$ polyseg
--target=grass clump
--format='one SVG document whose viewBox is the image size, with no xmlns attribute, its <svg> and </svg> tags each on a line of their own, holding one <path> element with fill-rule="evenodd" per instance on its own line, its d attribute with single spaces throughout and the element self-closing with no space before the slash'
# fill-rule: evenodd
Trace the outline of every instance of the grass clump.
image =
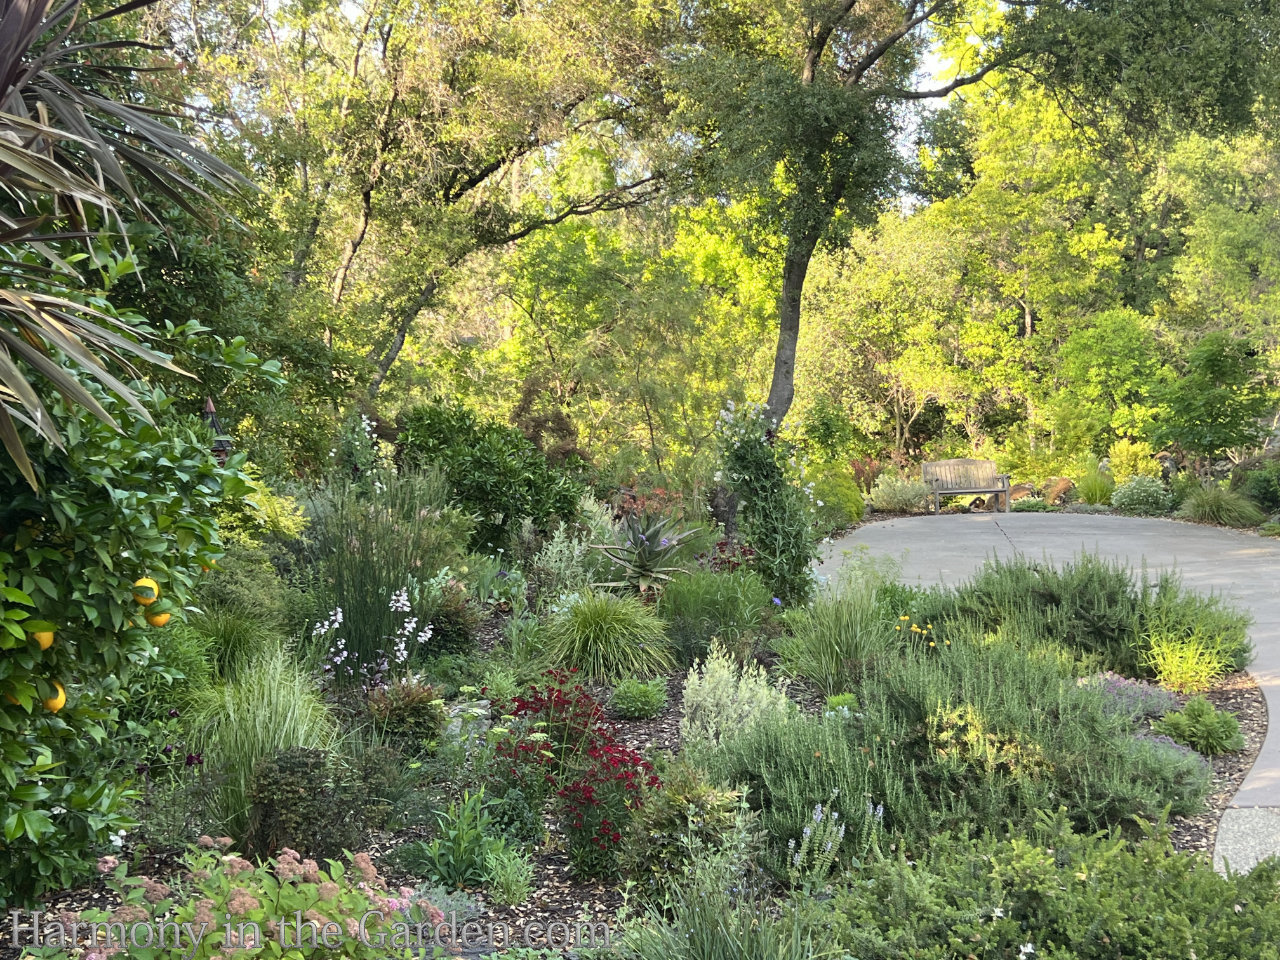
<svg viewBox="0 0 1280 960">
<path fill-rule="evenodd" d="M 1188 637 L 1157 634 L 1148 637 L 1147 664 L 1161 685 L 1182 693 L 1197 693 L 1205 691 L 1230 671 L 1232 661 L 1228 642 L 1221 635 L 1195 634 Z"/>
<path fill-rule="evenodd" d="M 635 597 L 623 597 L 605 593 L 588 593 L 549 620 L 545 629 L 545 648 L 548 659 L 555 665 L 578 669 L 587 680 L 616 682 L 628 676 L 648 677 L 669 671 L 674 665 L 663 622 L 650 608 Z"/>
<path fill-rule="evenodd" d="M 232 836 L 245 836 L 250 805 L 248 793 L 254 769 L 260 762 L 290 748 L 331 749 L 337 737 L 337 728 L 310 676 L 289 650 L 281 644 L 260 654 L 231 681 L 196 697 L 187 718 L 195 734 L 196 748 L 210 777 L 209 808 L 214 821 Z"/>
<path fill-rule="evenodd" d="M 1227 486 L 1211 480 L 1191 489 L 1184 498 L 1177 512 L 1177 516 L 1190 520 L 1235 528 L 1246 528 L 1260 525 L 1266 518 L 1262 510 L 1240 491 L 1231 490 Z"/>
<path fill-rule="evenodd" d="M 1115 481 L 1111 474 L 1102 468 L 1095 461 L 1088 465 L 1080 477 L 1076 478 L 1075 494 L 1078 501 L 1091 505 L 1105 505 L 1110 504 L 1112 494 L 1115 489 Z"/>
<path fill-rule="evenodd" d="M 821 592 L 809 606 L 788 612 L 785 622 L 790 631 L 775 643 L 787 673 L 810 680 L 824 695 L 836 694 L 849 689 L 871 666 L 874 660 L 897 643 L 877 598 L 884 573 L 869 564 L 854 561 L 842 568 L 836 581 Z"/>
<path fill-rule="evenodd" d="M 772 602 L 772 592 L 758 574 L 744 567 L 733 571 L 721 573 L 708 570 L 696 570 L 671 582 L 659 597 L 658 611 L 667 622 L 676 654 L 682 663 L 689 664 L 706 656 L 713 639 L 718 638 L 733 646 L 759 629 Z"/>
</svg>

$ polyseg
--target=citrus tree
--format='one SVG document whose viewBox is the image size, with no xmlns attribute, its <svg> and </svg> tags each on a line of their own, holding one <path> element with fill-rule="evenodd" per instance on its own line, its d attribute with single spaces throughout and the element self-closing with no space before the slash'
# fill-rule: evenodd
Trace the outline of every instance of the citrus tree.
<svg viewBox="0 0 1280 960">
<path fill-rule="evenodd" d="M 132 825 L 127 812 L 136 761 L 121 730 L 118 711 L 141 675 L 152 670 L 170 618 L 187 602 L 195 579 L 221 555 L 213 509 L 223 500 L 243 496 L 249 485 L 234 459 L 222 468 L 210 453 L 210 436 L 199 422 L 172 418 L 172 400 L 161 391 L 136 382 L 129 387 L 148 417 L 130 415 L 124 400 L 83 379 L 82 386 L 121 428 L 91 417 L 76 418 L 70 401 L 59 399 L 49 405 L 64 425 L 66 444 L 58 446 L 29 432 L 22 437 L 39 490 L 15 472 L 0 472 L 0 784 L 0 905 L 28 900 L 47 890 L 64 888 L 83 876 L 94 856 Z"/>
</svg>

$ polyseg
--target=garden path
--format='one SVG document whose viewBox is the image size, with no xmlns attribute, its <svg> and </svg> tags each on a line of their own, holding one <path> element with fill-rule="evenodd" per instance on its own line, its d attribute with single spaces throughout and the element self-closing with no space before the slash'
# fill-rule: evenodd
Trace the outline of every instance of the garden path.
<svg viewBox="0 0 1280 960">
<path fill-rule="evenodd" d="M 1060 562 L 1086 551 L 1154 571 L 1176 568 L 1189 588 L 1220 593 L 1252 612 L 1255 621 L 1251 633 L 1256 653 L 1250 670 L 1262 689 L 1270 715 L 1280 717 L 1280 542 L 1224 529 L 1169 520 L 1129 518 L 1106 515 L 1017 513 L 1009 514 L 962 514 L 893 519 L 865 525 L 822 548 L 817 570 L 821 576 L 831 576 L 851 553 L 863 549 L 900 560 L 904 582 L 955 584 L 971 576 L 988 556 L 1007 558 L 1017 555 Z M 1214 853 L 1215 865 L 1247 870 L 1265 856 L 1280 852 L 1280 723 L 1272 723 L 1256 761 L 1221 820 Z"/>
</svg>

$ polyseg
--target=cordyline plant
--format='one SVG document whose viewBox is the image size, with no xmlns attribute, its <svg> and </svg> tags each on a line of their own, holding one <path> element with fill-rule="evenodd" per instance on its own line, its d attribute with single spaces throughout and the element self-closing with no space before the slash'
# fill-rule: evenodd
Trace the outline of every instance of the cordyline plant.
<svg viewBox="0 0 1280 960">
<path fill-rule="evenodd" d="M 694 531 L 673 531 L 674 519 L 628 516 L 625 520 L 622 542 L 611 544 L 593 544 L 592 548 L 602 552 L 624 570 L 624 580 L 592 584 L 602 588 L 629 587 L 643 595 L 651 591 L 658 593 L 672 579 L 672 575 L 683 571 L 682 567 L 674 563 L 676 554 L 682 544 Z"/>
<path fill-rule="evenodd" d="M 79 301 L 84 284 L 69 262 L 68 244 L 92 244 L 102 231 L 123 233 L 126 218 L 155 220 L 136 189 L 137 182 L 195 214 L 189 198 L 209 199 L 205 187 L 227 192 L 250 184 L 233 168 L 195 146 L 174 124 L 188 112 L 182 105 L 164 107 L 140 103 L 141 71 L 129 59 L 153 47 L 103 30 L 102 22 L 152 4 L 157 0 L 132 0 L 91 17 L 80 0 L 0 0 L 0 440 L 32 488 L 38 483 L 16 425 L 20 421 L 60 448 L 62 437 L 30 375 L 37 372 L 47 385 L 113 427 L 117 423 L 66 364 L 91 376 L 127 402 L 140 418 L 150 420 L 147 410 L 110 367 L 135 379 L 134 359 L 176 370 L 167 358 L 140 344 L 131 324 Z"/>
</svg>

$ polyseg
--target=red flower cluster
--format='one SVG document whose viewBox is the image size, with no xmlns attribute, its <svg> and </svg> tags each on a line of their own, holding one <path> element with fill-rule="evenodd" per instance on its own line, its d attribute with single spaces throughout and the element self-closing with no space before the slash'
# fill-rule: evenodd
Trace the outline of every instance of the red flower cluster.
<svg viewBox="0 0 1280 960">
<path fill-rule="evenodd" d="M 630 808 L 641 806 L 645 789 L 660 787 L 660 781 L 642 755 L 619 742 L 600 705 L 580 684 L 572 684 L 574 671 L 549 670 L 543 675 L 545 683 L 514 699 L 511 712 L 519 729 L 497 746 L 497 754 L 509 768 L 504 769 L 523 790 L 544 796 L 553 790 L 561 803 L 560 812 L 575 868 L 587 876 L 606 876 L 616 872 L 615 852 L 622 839 L 622 828 Z"/>
<path fill-rule="evenodd" d="M 718 573 L 731 572 L 743 566 L 750 567 L 756 556 L 756 551 L 751 547 L 736 541 L 722 539 L 708 552 L 698 555 L 697 559 L 700 566 Z"/>
</svg>

